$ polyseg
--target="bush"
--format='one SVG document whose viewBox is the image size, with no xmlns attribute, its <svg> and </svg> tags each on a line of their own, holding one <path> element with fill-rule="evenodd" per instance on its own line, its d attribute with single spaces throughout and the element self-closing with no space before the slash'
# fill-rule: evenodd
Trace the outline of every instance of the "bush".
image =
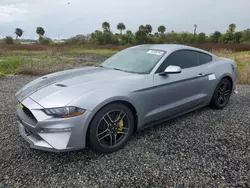
<svg viewBox="0 0 250 188">
<path fill-rule="evenodd" d="M 46 38 L 40 37 L 39 39 L 39 43 L 44 45 L 48 45 L 53 43 L 53 42 L 50 38 L 44 37 Z"/>
<path fill-rule="evenodd" d="M 76 35 L 76 36 L 66 40 L 66 44 L 75 45 L 85 44 L 86 42 L 85 36 L 83 35 Z"/>
<path fill-rule="evenodd" d="M 4 39 L 4 43 L 7 44 L 14 44 L 14 41 L 12 37 L 10 36 L 6 36 Z"/>
<path fill-rule="evenodd" d="M 217 44 L 210 43 L 206 44 L 190 44 L 190 46 L 191 46 L 203 49 L 208 51 L 217 50 L 228 50 L 237 52 L 244 51 L 249 51 L 250 49 L 250 44 Z"/>
</svg>

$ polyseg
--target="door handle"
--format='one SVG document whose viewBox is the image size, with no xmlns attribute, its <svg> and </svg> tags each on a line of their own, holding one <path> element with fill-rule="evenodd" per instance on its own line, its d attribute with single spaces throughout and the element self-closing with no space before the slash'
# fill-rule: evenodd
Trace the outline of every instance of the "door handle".
<svg viewBox="0 0 250 188">
<path fill-rule="evenodd" d="M 204 73 L 200 73 L 196 76 L 200 77 L 198 76 L 204 76 L 206 74 Z"/>
</svg>

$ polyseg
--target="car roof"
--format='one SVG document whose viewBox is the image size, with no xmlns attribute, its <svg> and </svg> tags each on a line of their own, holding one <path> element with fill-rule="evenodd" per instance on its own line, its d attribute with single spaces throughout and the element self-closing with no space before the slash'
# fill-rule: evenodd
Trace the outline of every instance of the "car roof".
<svg viewBox="0 0 250 188">
<path fill-rule="evenodd" d="M 207 51 L 197 48 L 185 45 L 175 44 L 145 44 L 143 45 L 139 45 L 131 47 L 131 48 L 146 49 L 162 50 L 168 52 L 166 53 L 171 53 L 175 51 L 182 50 L 192 50 L 197 51 L 208 54 L 212 56 L 216 56 L 215 55 Z"/>
</svg>

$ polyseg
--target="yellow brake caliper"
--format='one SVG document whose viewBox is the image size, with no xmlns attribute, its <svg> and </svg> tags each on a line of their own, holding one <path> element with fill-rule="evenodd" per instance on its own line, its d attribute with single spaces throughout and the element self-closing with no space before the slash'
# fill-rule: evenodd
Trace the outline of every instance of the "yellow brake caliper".
<svg viewBox="0 0 250 188">
<path fill-rule="evenodd" d="M 123 126 L 124 126 L 123 120 L 120 120 L 119 125 L 118 131 L 122 131 L 123 130 Z"/>
</svg>

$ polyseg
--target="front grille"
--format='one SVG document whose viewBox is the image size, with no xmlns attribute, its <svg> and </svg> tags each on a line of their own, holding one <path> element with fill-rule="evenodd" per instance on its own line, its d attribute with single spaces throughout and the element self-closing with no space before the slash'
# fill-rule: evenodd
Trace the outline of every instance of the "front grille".
<svg viewBox="0 0 250 188">
<path fill-rule="evenodd" d="M 32 113 L 27 107 L 23 106 L 23 108 L 22 108 L 24 113 L 33 121 L 31 122 L 35 122 L 36 124 L 37 121 L 33 114 Z"/>
</svg>

